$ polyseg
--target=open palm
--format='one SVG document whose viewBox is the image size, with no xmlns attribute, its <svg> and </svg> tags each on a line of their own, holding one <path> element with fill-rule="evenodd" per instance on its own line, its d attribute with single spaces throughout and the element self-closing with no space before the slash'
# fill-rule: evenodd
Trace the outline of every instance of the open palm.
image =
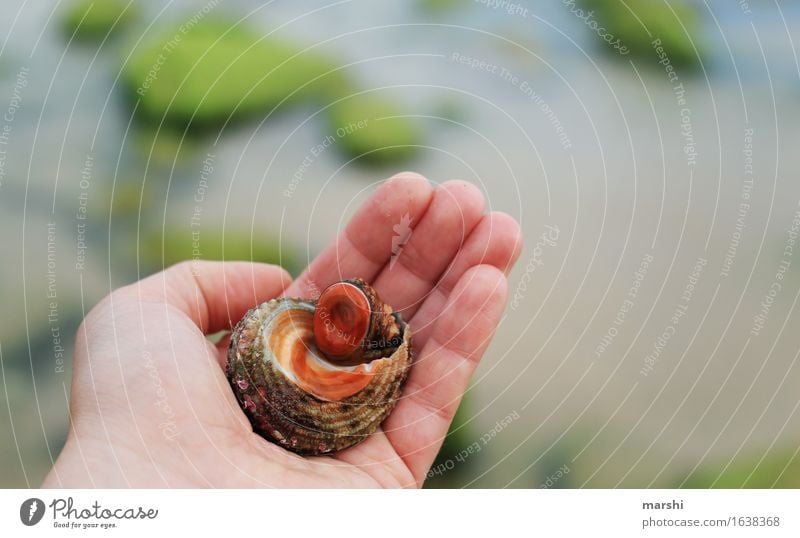
<svg viewBox="0 0 800 538">
<path fill-rule="evenodd" d="M 520 240 L 517 222 L 503 213 L 484 214 L 484 199 L 476 187 L 462 181 L 450 181 L 434 189 L 425 178 L 405 172 L 385 182 L 359 210 L 338 237 L 294 282 L 277 266 L 243 262 L 186 262 L 114 292 L 93 309 L 79 329 L 75 355 L 68 440 L 44 485 L 72 487 L 378 487 L 420 486 L 437 453 L 467 384 L 498 323 L 506 301 L 506 274 L 519 254 Z M 312 297 L 331 282 L 359 276 L 372 284 L 386 303 L 401 311 L 414 330 L 415 361 L 400 402 L 380 430 L 360 444 L 332 456 L 303 458 L 256 436 L 235 400 L 224 373 L 227 338 L 215 345 L 204 336 L 231 328 L 249 308 L 278 295 Z"/>
</svg>

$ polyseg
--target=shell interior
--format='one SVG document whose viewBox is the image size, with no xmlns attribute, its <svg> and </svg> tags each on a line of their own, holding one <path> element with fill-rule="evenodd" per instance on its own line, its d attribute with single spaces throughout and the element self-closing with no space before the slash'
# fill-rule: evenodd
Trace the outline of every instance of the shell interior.
<svg viewBox="0 0 800 538">
<path fill-rule="evenodd" d="M 265 438 L 299 454 L 310 455 L 325 454 L 352 446 L 375 431 L 395 406 L 400 396 L 412 362 L 411 329 L 398 317 L 403 334 L 402 344 L 389 356 L 353 366 L 330 363 L 315 347 L 313 335 L 314 302 L 298 299 L 282 298 L 267 302 L 248 312 L 237 325 L 232 335 L 228 356 L 228 378 L 237 399 L 256 432 Z"/>
<path fill-rule="evenodd" d="M 363 364 L 348 366 L 336 365 L 327 360 L 314 345 L 313 324 L 314 304 L 307 302 L 294 303 L 284 302 L 264 320 L 262 339 L 265 347 L 264 353 L 265 357 L 272 357 L 278 370 L 300 388 L 322 400 L 331 401 L 338 401 L 353 395 L 366 387 L 387 363 L 388 359 L 379 359 Z"/>
</svg>

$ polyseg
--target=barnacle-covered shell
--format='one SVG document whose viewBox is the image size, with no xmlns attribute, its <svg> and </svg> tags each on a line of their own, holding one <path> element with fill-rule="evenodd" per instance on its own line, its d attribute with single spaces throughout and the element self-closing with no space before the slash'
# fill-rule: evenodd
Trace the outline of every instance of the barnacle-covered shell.
<svg viewBox="0 0 800 538">
<path fill-rule="evenodd" d="M 376 320 L 388 319 L 394 333 L 378 328 L 393 338 L 393 347 L 377 350 L 365 339 L 362 362 L 339 361 L 320 352 L 315 342 L 314 317 L 317 307 L 317 301 L 292 298 L 280 298 L 265 303 L 249 311 L 237 325 L 233 333 L 229 350 L 227 375 L 237 399 L 256 432 L 266 438 L 294 452 L 305 455 L 325 454 L 341 450 L 360 442 L 375 431 L 396 405 L 412 362 L 411 331 L 399 315 L 387 307 L 384 319 L 375 312 Z M 357 284 L 371 294 L 375 291 L 360 281 L 349 281 Z M 376 337 L 375 326 L 382 323 L 373 321 L 370 332 L 372 338 Z M 370 296 L 372 304 L 384 308 L 377 298 Z"/>
</svg>

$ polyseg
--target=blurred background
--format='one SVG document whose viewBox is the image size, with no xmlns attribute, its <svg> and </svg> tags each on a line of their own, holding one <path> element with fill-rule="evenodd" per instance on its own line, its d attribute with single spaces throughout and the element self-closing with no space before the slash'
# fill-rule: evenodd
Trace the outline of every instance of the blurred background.
<svg viewBox="0 0 800 538">
<path fill-rule="evenodd" d="M 4 261 L 0 267 L 0 371 L 6 410 L 0 411 L 0 487 L 38 487 L 66 438 L 73 335 L 84 314 L 109 291 L 185 258 L 248 259 L 281 263 L 295 275 L 318 253 L 381 180 L 410 168 L 437 182 L 460 177 L 481 187 L 491 209 L 507 211 L 521 221 L 527 245 L 510 280 L 510 305 L 429 478 L 426 487 L 800 487 L 800 376 L 797 302 L 800 289 L 800 258 L 795 242 L 800 223 L 800 68 L 794 44 L 800 39 L 800 4 L 775 0 L 565 0 L 391 1 L 115 0 L 5 1 L 0 28 L 0 226 Z"/>
</svg>

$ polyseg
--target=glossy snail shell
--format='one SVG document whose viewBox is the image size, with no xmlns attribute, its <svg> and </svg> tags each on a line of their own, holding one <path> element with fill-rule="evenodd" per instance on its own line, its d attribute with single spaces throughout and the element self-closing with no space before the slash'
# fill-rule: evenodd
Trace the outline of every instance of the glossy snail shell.
<svg viewBox="0 0 800 538">
<path fill-rule="evenodd" d="M 280 446 L 302 455 L 315 455 L 331 453 L 353 446 L 374 432 L 395 407 L 407 377 L 412 360 L 411 330 L 399 314 L 382 304 L 373 289 L 360 280 L 351 280 L 335 284 L 321 294 L 319 303 L 336 304 L 343 289 L 334 286 L 354 286 L 367 299 L 369 320 L 364 331 L 361 321 L 352 326 L 362 340 L 343 348 L 340 342 L 332 342 L 334 351 L 343 351 L 329 356 L 319 350 L 318 341 L 324 349 L 327 336 L 320 333 L 325 321 L 317 301 L 294 298 L 274 299 L 248 311 L 234 329 L 228 353 L 227 375 L 237 400 L 257 433 Z M 346 300 L 351 297 L 347 287 Z"/>
</svg>

